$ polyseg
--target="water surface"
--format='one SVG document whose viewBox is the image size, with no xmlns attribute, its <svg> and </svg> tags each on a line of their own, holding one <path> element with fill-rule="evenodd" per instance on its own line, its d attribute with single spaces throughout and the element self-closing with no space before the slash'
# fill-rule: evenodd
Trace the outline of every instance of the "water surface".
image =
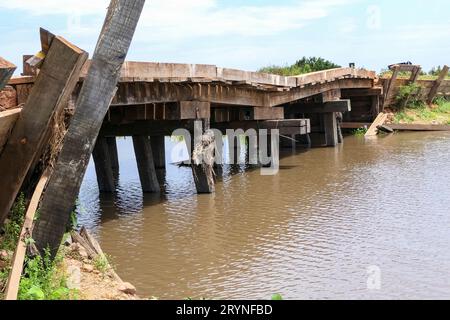
<svg viewBox="0 0 450 320">
<path fill-rule="evenodd" d="M 141 297 L 154 296 L 164 299 L 182 299 L 188 297 L 218 299 L 269 299 L 273 293 L 280 293 L 287 299 L 414 299 L 450 299 L 450 133 L 403 133 L 369 141 L 349 136 L 339 148 L 322 148 L 285 155 L 282 160 L 280 173 L 275 176 L 261 176 L 259 170 L 246 170 L 242 167 L 225 169 L 213 195 L 196 195 L 191 170 L 169 165 L 166 174 L 160 172 L 165 190 L 163 195 L 142 195 L 134 157 L 131 139 L 119 139 L 121 174 L 117 196 L 99 196 L 94 169 L 90 164 L 80 195 L 80 223 L 87 226 L 98 237 L 104 250 L 112 256 L 122 278 L 135 284 Z M 381 289 L 368 290 L 368 267 L 381 270 Z M 173 143 L 167 138 L 168 147 Z"/>
</svg>

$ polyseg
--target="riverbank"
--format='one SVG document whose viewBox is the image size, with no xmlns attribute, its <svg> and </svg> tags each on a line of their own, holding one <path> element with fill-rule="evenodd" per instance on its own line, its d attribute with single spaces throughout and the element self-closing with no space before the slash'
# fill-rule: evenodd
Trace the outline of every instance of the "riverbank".
<svg viewBox="0 0 450 320">
<path fill-rule="evenodd" d="M 22 277 L 19 285 L 18 300 L 137 300 L 136 290 L 134 286 L 121 280 L 115 272 L 109 257 L 103 253 L 99 254 L 93 253 L 94 249 L 89 249 L 77 242 L 71 237 L 77 235 L 73 232 L 66 235 L 55 260 L 51 262 L 47 255 L 26 259 Z M 20 196 L 12 210 L 9 219 L 5 224 L 0 233 L 0 300 L 4 300 L 9 275 L 12 267 L 14 256 L 23 222 L 24 222 L 25 202 L 24 196 Z M 28 246 L 33 246 L 32 238 L 26 241 Z"/>
<path fill-rule="evenodd" d="M 450 101 L 442 99 L 437 99 L 430 107 L 425 104 L 419 104 L 415 105 L 413 104 L 399 110 L 388 110 L 388 123 L 395 124 L 421 124 L 444 125 L 450 125 Z"/>
</svg>

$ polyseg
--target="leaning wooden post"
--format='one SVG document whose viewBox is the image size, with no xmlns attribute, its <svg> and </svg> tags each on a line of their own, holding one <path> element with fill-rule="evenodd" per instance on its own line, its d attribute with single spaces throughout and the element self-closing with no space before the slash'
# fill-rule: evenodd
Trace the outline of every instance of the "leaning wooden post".
<svg viewBox="0 0 450 320">
<path fill-rule="evenodd" d="M 28 99 L 0 156 L 0 226 L 8 214 L 11 207 L 34 160 L 38 155 L 42 145 L 46 143 L 46 133 L 54 114 L 59 112 L 67 106 L 70 97 L 79 79 L 79 75 L 83 65 L 87 59 L 87 53 L 71 44 L 60 37 L 55 37 L 53 41 Z"/>
<path fill-rule="evenodd" d="M 110 4 L 105 22 L 98 41 L 88 74 L 85 79 L 76 104 L 76 110 L 64 140 L 62 149 L 41 204 L 40 217 L 36 224 L 34 235 L 37 247 L 41 251 L 49 247 L 53 255 L 57 253 L 66 225 L 75 202 L 98 135 L 112 99 L 120 76 L 120 71 L 125 59 L 146 0 L 112 0 Z"/>
<path fill-rule="evenodd" d="M 427 101 L 428 104 L 432 104 L 438 92 L 439 87 L 440 87 L 442 82 L 446 77 L 449 73 L 449 66 L 445 65 L 442 70 L 438 78 L 435 82 L 433 86 L 430 91 Z"/>
</svg>

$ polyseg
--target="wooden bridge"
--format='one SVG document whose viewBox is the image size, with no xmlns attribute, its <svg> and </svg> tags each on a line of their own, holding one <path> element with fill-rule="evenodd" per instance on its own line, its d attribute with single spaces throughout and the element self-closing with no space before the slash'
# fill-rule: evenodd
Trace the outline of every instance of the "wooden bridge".
<svg viewBox="0 0 450 320">
<path fill-rule="evenodd" d="M 381 88 L 375 87 L 375 72 L 352 68 L 340 68 L 293 77 L 289 77 L 217 67 L 213 65 L 199 65 L 139 62 L 125 62 L 122 69 L 117 91 L 110 105 L 93 153 L 100 191 L 105 192 L 114 192 L 119 168 L 115 136 L 133 136 L 143 192 L 160 192 L 154 171 L 165 166 L 164 137 L 171 135 L 174 130 L 183 128 L 193 132 L 195 120 L 201 120 L 224 133 L 228 129 L 279 129 L 283 146 L 293 146 L 292 140 L 316 146 L 335 146 L 340 142 L 338 114 L 343 113 L 347 116 L 352 109 L 352 100 L 369 99 L 370 119 L 378 114 Z M 30 69 L 30 75 L 12 78 L 9 83 L 16 93 L 18 105 L 26 102 L 36 77 Z M 73 108 L 90 64 L 88 60 L 81 72 L 79 81 L 68 107 L 69 111 Z M 212 186 L 197 184 L 198 192 L 212 192 Z"/>
</svg>

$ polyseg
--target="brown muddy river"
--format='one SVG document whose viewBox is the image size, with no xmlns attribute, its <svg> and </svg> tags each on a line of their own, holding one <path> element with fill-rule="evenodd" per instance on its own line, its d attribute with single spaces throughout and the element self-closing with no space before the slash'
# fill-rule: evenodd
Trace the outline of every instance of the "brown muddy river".
<svg viewBox="0 0 450 320">
<path fill-rule="evenodd" d="M 90 164 L 80 195 L 80 224 L 86 225 L 98 237 L 104 250 L 110 254 L 122 278 L 133 283 L 142 297 L 156 296 L 162 299 L 206 298 L 211 299 L 269 299 L 275 292 L 287 299 L 435 299 L 450 299 L 450 133 L 404 133 L 368 141 L 355 137 L 347 137 L 344 145 L 336 149 L 321 148 L 282 157 L 280 174 L 273 176 L 261 176 L 259 170 L 225 169 L 223 178 L 217 183 L 215 195 L 196 195 L 191 170 L 169 165 L 164 177 L 165 193 L 157 196 L 142 195 L 130 137 L 119 141 L 121 172 L 119 189 L 116 196 L 99 196 L 94 169 Z M 166 139 L 167 147 L 174 142 Z"/>
</svg>

